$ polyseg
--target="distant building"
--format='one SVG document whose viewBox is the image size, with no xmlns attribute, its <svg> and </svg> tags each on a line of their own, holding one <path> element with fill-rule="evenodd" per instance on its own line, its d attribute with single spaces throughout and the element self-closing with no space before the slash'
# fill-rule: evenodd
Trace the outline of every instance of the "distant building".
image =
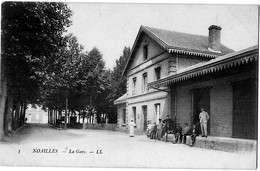
<svg viewBox="0 0 260 171">
<path fill-rule="evenodd" d="M 36 106 L 36 108 L 33 108 L 32 105 L 28 105 L 28 109 L 27 107 L 26 113 L 27 123 L 39 123 L 44 124 L 48 123 L 48 112 L 43 110 L 42 109 L 40 106 Z"/>
</svg>

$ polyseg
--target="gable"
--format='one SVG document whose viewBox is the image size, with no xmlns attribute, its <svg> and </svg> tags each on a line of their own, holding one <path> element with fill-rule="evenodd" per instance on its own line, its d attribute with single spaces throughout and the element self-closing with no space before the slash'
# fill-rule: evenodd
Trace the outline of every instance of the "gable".
<svg viewBox="0 0 260 171">
<path fill-rule="evenodd" d="M 211 59 L 233 52 L 234 51 L 228 48 L 221 44 L 221 53 L 209 50 L 208 45 L 208 37 L 205 36 L 189 34 L 166 30 L 153 28 L 144 26 L 141 26 L 139 30 L 138 34 L 136 38 L 129 58 L 123 72 L 123 75 L 127 75 L 126 74 L 130 68 L 133 68 L 141 63 L 141 60 L 143 60 L 141 53 L 143 45 L 143 37 L 148 37 L 148 39 L 153 40 L 150 42 L 155 42 L 156 47 L 154 51 L 158 53 L 161 50 L 167 51 L 169 53 L 173 52 L 179 54 L 185 54 L 190 55 L 199 56 Z M 152 49 L 151 45 L 149 49 Z"/>
<path fill-rule="evenodd" d="M 144 62 L 153 58 L 166 51 L 154 40 L 148 35 L 144 33 L 142 33 L 137 41 L 136 45 L 133 50 L 131 56 L 131 62 L 129 63 L 128 70 L 130 70 L 136 67 Z M 145 59 L 144 55 L 144 46 L 147 46 L 147 59 Z"/>
</svg>

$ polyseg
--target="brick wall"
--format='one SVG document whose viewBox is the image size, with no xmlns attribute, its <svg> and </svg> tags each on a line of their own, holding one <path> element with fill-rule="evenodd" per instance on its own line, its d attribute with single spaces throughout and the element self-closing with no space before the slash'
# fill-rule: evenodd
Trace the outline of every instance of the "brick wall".
<svg viewBox="0 0 260 171">
<path fill-rule="evenodd" d="M 232 82 L 244 80 L 253 76 L 248 73 L 242 73 L 244 74 L 239 74 L 222 78 L 212 80 L 208 81 L 199 82 L 191 85 L 185 86 L 184 84 L 181 86 L 177 86 L 176 90 L 178 95 L 176 96 L 177 100 L 176 104 L 177 108 L 176 107 L 177 115 L 177 120 L 182 126 L 186 122 L 191 123 L 191 119 L 192 115 L 190 115 L 192 111 L 191 102 L 191 94 L 190 90 L 197 88 L 201 88 L 211 86 L 210 93 L 210 112 L 209 110 L 210 118 L 210 135 L 215 136 L 232 137 L 232 115 L 233 105 L 232 103 L 233 99 L 233 95 Z"/>
<path fill-rule="evenodd" d="M 206 62 L 207 61 L 211 59 L 209 58 L 207 58 L 203 57 L 205 58 L 190 56 L 186 55 L 182 55 L 178 54 L 177 57 L 177 63 L 178 67 L 177 68 L 178 70 L 183 69 L 187 67 L 191 66 L 204 61 Z"/>
<path fill-rule="evenodd" d="M 211 127 L 211 134 L 216 136 L 220 136 L 231 137 L 232 135 L 232 89 L 231 85 L 227 83 L 224 83 L 220 85 L 216 85 L 211 89 L 210 93 L 211 101 L 210 100 L 211 109 L 210 114 L 211 112 L 211 121 L 210 119 Z"/>
</svg>

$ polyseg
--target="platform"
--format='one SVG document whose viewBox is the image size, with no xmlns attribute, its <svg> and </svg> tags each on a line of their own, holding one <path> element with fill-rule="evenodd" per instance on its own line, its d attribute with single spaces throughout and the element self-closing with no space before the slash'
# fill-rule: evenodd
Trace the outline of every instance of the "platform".
<svg viewBox="0 0 260 171">
<path fill-rule="evenodd" d="M 239 153 L 252 152 L 256 152 L 257 146 L 257 142 L 256 140 L 242 139 L 237 138 L 221 137 L 208 136 L 207 138 L 199 136 L 197 138 L 196 136 L 196 141 L 194 145 L 194 147 L 209 149 L 213 150 L 217 150 L 222 151 Z M 172 142 L 173 138 L 172 139 L 173 134 L 169 134 L 167 139 L 168 139 L 169 142 Z"/>
<path fill-rule="evenodd" d="M 231 152 L 236 152 L 240 153 L 247 152 L 251 152 L 256 151 L 257 147 L 257 142 L 256 140 L 242 139 L 236 138 L 222 137 L 218 137 L 208 136 L 207 138 L 203 137 L 197 137 L 196 141 L 194 146 L 197 147 L 209 149 L 216 150 Z"/>
</svg>

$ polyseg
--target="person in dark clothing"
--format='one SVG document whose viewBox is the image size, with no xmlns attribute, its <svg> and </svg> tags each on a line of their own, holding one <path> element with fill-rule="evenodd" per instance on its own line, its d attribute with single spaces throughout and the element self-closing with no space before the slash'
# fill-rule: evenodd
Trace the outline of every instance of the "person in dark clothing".
<svg viewBox="0 0 260 171">
<path fill-rule="evenodd" d="M 169 118 L 169 114 L 168 116 L 167 114 L 166 119 L 163 120 L 164 127 L 165 129 L 165 133 L 166 133 L 170 130 L 173 125 L 173 121 Z"/>
<path fill-rule="evenodd" d="M 186 137 L 192 135 L 192 130 L 190 126 L 189 127 L 188 123 L 183 124 L 185 125 L 184 130 L 183 128 L 183 132 L 182 136 L 183 134 L 182 143 L 185 144 L 186 144 Z"/>
<path fill-rule="evenodd" d="M 196 138 L 196 132 L 195 134 L 196 130 L 196 128 L 195 130 L 196 126 L 194 123 L 192 126 L 192 130 L 191 141 L 192 139 L 191 145 L 194 145 Z"/>
<path fill-rule="evenodd" d="M 178 122 L 175 130 L 175 141 L 172 143 L 178 143 L 179 140 L 179 144 L 181 142 L 182 138 L 182 128 Z"/>
<path fill-rule="evenodd" d="M 174 130 L 172 130 L 173 128 L 173 123 L 172 119 L 169 118 L 169 114 L 168 116 L 167 114 L 166 119 L 163 120 L 163 126 L 164 124 L 163 129 L 162 135 L 166 136 L 166 143 L 167 141 L 167 135 Z"/>
</svg>

